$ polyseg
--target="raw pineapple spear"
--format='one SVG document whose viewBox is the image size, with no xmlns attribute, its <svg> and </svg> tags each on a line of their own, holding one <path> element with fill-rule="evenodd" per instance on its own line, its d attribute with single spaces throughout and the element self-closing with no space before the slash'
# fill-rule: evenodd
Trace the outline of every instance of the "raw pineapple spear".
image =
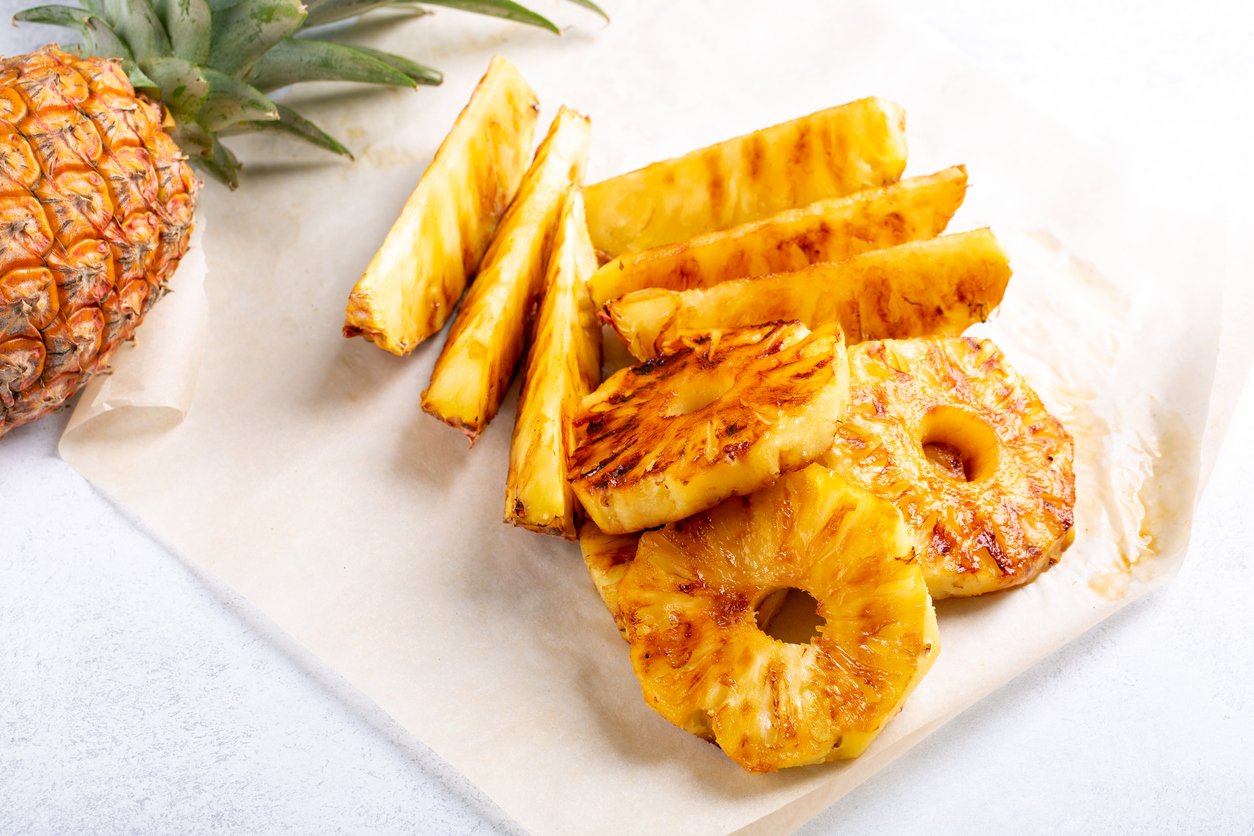
<svg viewBox="0 0 1254 836">
<path fill-rule="evenodd" d="M 526 169 L 538 111 L 538 99 L 518 70 L 504 58 L 495 57 L 376 253 L 348 298 L 344 336 L 362 336 L 394 354 L 405 355 L 443 326 L 484 255 Z"/>
<path fill-rule="evenodd" d="M 747 494 L 773 481 L 780 473 L 802 467 L 827 450 L 848 401 L 848 367 L 843 336 L 835 325 L 811 332 L 800 323 L 777 323 L 765 326 L 696 335 L 669 346 L 653 361 L 617 372 L 583 401 L 572 422 L 573 449 L 568 466 L 572 487 L 589 516 L 604 533 L 613 534 L 637 531 L 682 518 L 710 507 L 729 496 Z"/>
<path fill-rule="evenodd" d="M 588 236 L 581 192 L 572 188 L 562 210 L 550 253 L 533 339 L 526 362 L 510 454 L 504 517 L 507 522 L 537 531 L 574 539 L 576 503 L 567 479 L 568 434 L 566 428 L 574 408 L 600 382 L 601 330 L 587 292 L 587 280 L 596 269 L 596 258 Z"/>
<path fill-rule="evenodd" d="M 921 572 L 912 557 L 909 531 L 894 506 L 815 464 L 745 498 L 729 500 L 706 512 L 641 536 L 634 560 L 617 588 L 617 603 L 646 702 L 674 725 L 713 741 L 747 771 L 758 772 L 859 756 L 896 712 L 933 663 L 938 650 L 936 619 Z M 779 640 L 759 629 L 754 608 L 768 594 L 793 587 L 813 596 L 823 625 L 806 644 Z"/>
<path fill-rule="evenodd" d="M 842 198 L 827 199 L 725 230 L 708 233 L 682 243 L 672 244 L 618 257 L 602 267 L 590 281 L 590 292 L 598 308 L 631 291 L 652 287 L 680 290 L 711 286 L 723 281 L 802 269 L 812 263 L 841 261 L 860 253 L 939 235 L 963 201 L 967 183 L 965 167 L 955 166 L 933 175 L 905 180 L 880 189 L 867 189 Z"/>
<path fill-rule="evenodd" d="M 422 399 L 423 409 L 441 420 L 462 430 L 473 443 L 497 412 L 523 348 L 528 315 L 541 290 L 549 248 L 561 208 L 569 192 L 581 182 L 589 144 L 590 124 L 587 118 L 567 108 L 560 109 L 488 251 L 479 274 L 463 302 Z"/>
<path fill-rule="evenodd" d="M 726 141 L 589 186 L 585 193 L 592 242 L 609 257 L 692 238 L 713 230 L 724 229 L 795 207 L 898 181 L 905 164 L 906 154 L 904 110 L 883 99 L 869 97 Z"/>
<path fill-rule="evenodd" d="M 678 291 L 647 289 L 633 292 L 605 306 L 608 319 L 633 355 L 641 360 L 653 356 L 661 345 L 687 333 L 783 320 L 798 320 L 813 328 L 826 323 L 839 323 L 850 344 L 872 339 L 959 334 L 974 322 L 981 321 L 1000 303 L 1011 273 L 1007 258 L 991 231 L 983 229 L 869 252 L 836 264 L 821 263 L 793 272 L 724 282 L 709 288 Z"/>
</svg>

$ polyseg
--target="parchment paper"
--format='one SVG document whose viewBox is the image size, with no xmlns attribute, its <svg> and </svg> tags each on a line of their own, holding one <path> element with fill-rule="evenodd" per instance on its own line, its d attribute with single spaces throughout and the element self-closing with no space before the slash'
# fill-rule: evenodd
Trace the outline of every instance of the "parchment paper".
<svg viewBox="0 0 1254 836">
<path fill-rule="evenodd" d="M 563 38 L 449 14 L 435 26 L 421 20 L 374 43 L 430 59 L 448 73 L 440 89 L 344 96 L 309 113 L 359 151 L 354 165 L 325 159 L 268 139 L 238 143 L 250 165 L 238 195 L 211 186 L 205 192 L 208 336 L 192 406 L 176 426 L 124 422 L 127 410 L 71 426 L 61 454 L 187 559 L 222 579 L 494 798 L 521 826 L 543 833 L 770 832 L 796 825 L 855 786 L 965 707 L 1175 572 L 1187 545 L 1218 344 L 1221 252 L 1215 227 L 1178 210 L 1161 178 L 1148 196 L 1120 169 L 1117 155 L 1071 139 L 917 29 L 864 6 L 813 4 L 805 21 L 766 21 L 760 4 L 721 4 L 717 29 L 698 4 L 629 4 L 606 30 L 579 30 Z M 1011 252 L 1015 272 L 1002 311 L 982 332 L 992 335 L 1077 436 L 1078 539 L 1060 565 L 1014 593 L 939 606 L 942 649 L 938 664 L 868 753 L 855 762 L 749 777 L 711 746 L 672 727 L 644 705 L 623 644 L 585 574 L 576 547 L 501 524 L 513 398 L 471 452 L 458 433 L 419 413 L 418 397 L 444 339 L 435 338 L 404 360 L 339 336 L 345 298 L 488 61 L 498 51 L 517 63 L 540 94 L 547 120 L 563 102 L 591 115 L 594 124 L 593 179 L 866 94 L 888 95 L 908 108 L 912 175 L 966 162 L 973 186 L 953 230 L 992 224 Z M 169 339 L 149 325 L 144 342 Z"/>
</svg>

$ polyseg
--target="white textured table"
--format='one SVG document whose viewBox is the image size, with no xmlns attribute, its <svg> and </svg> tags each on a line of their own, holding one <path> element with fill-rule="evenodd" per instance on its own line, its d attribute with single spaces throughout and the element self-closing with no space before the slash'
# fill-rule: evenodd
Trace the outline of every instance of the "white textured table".
<svg viewBox="0 0 1254 836">
<path fill-rule="evenodd" d="M 285 639 L 268 631 L 236 596 L 194 573 L 130 522 L 55 456 L 63 416 L 14 432 L 0 442 L 0 833 L 147 832 L 508 832 L 512 826 L 486 799 Z M 1249 476 L 1254 470 L 1254 387 L 1248 385 L 1233 430 L 1197 516 L 1192 551 L 1177 581 L 1115 617 L 968 712 L 805 828 L 810 833 L 1118 832 L 1254 833 L 1254 704 L 1254 578 Z M 1249 107 L 1229 107 L 1227 80 L 1254 79 L 1250 14 L 1234 3 L 1203 9 L 1183 4 L 1066 1 L 1029 8 L 994 0 L 964 0 L 940 10 L 925 2 L 903 4 L 1047 111 L 1160 175 L 1197 178 L 1200 206 L 1248 238 L 1250 227 L 1215 204 L 1230 190 L 1219 174 L 1249 149 L 1207 139 L 1207 130 L 1250 133 Z M 0 53 L 18 52 L 48 39 L 47 29 L 0 31 Z M 784 14 L 763 2 L 764 26 L 804 25 L 801 14 Z M 21 3 L 5 0 L 0 9 L 6 18 Z M 535 5 L 571 17 L 547 0 Z"/>
</svg>

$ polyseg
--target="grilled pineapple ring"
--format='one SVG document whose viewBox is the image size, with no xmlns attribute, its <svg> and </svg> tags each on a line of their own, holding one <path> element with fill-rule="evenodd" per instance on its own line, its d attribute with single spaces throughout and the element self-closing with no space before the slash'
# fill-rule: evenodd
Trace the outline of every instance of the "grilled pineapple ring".
<svg viewBox="0 0 1254 836">
<path fill-rule="evenodd" d="M 632 662 L 648 704 L 680 728 L 712 740 L 745 769 L 755 773 L 857 756 L 865 749 L 929 668 L 938 649 L 935 617 L 920 569 L 912 558 L 910 531 L 894 507 L 819 465 L 811 465 L 750 496 L 730 499 L 712 510 L 642 536 L 635 557 L 618 587 L 618 607 L 630 643 Z M 815 597 L 824 624 L 809 644 L 785 643 L 769 636 L 756 626 L 755 605 L 779 588 L 800 588 Z"/>
<path fill-rule="evenodd" d="M 851 349 L 851 407 L 824 462 L 897 506 L 914 532 L 915 548 L 933 598 L 978 595 L 1026 583 L 1055 561 L 1071 541 L 1074 503 L 1073 440 L 991 341 L 966 338 L 929 338 L 862 343 Z"/>
<path fill-rule="evenodd" d="M 596 525 L 609 535 L 644 530 L 709 508 L 730 496 L 746 494 L 773 481 L 780 473 L 805 466 L 826 452 L 848 399 L 847 359 L 842 331 L 833 324 L 811 332 L 800 323 L 790 322 L 689 336 L 666 346 L 652 361 L 615 373 L 581 403 L 572 418 L 573 449 L 568 465 L 572 489 Z"/>
</svg>

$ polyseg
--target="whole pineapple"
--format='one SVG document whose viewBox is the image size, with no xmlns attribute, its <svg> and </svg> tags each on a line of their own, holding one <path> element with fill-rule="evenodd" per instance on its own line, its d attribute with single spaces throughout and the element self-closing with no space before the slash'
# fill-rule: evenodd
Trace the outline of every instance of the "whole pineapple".
<svg viewBox="0 0 1254 836">
<path fill-rule="evenodd" d="M 187 248 L 197 184 L 180 150 L 162 128 L 161 108 L 137 96 L 117 61 L 78 58 L 51 46 L 35 53 L 0 62 L 0 434 L 57 408 L 107 363 L 118 343 L 129 338 L 164 287 Z"/>
<path fill-rule="evenodd" d="M 164 291 L 189 242 L 198 184 L 189 162 L 234 189 L 241 165 L 219 137 L 257 130 L 279 131 L 335 153 L 349 155 L 344 146 L 290 108 L 267 97 L 270 92 L 297 82 L 337 80 L 410 87 L 441 82 L 439 72 L 399 56 L 313 37 L 305 30 L 390 6 L 413 11 L 412 4 L 381 0 L 84 0 L 83 7 L 43 6 L 18 13 L 16 20 L 68 26 L 81 33 L 83 44 L 70 52 L 51 45 L 29 54 L 0 60 L 0 435 L 57 409 L 100 370 Z M 551 22 L 511 2 L 482 0 L 471 10 L 558 30 Z M 465 6 L 451 0 L 428 0 L 431 5 Z M 592 2 L 575 1 L 600 13 Z"/>
</svg>

